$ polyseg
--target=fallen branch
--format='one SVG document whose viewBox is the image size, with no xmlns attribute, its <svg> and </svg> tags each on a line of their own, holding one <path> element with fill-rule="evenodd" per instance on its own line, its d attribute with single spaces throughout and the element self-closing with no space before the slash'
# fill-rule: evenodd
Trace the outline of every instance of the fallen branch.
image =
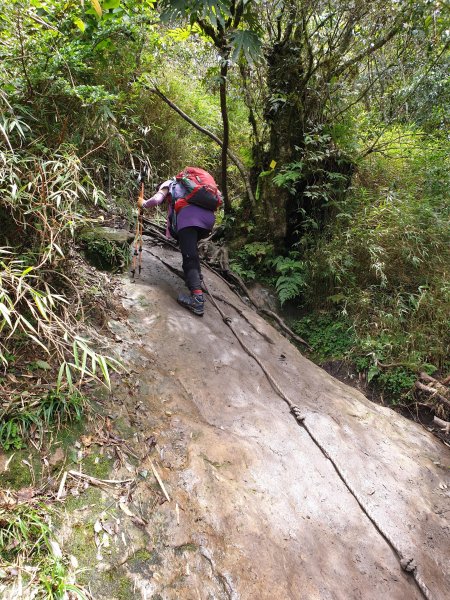
<svg viewBox="0 0 450 600">
<path fill-rule="evenodd" d="M 426 382 L 430 383 L 432 388 L 438 391 L 441 395 L 445 397 L 445 396 L 449 391 L 445 384 L 432 377 L 432 376 L 424 372 L 420 372 L 419 375 L 419 379 L 425 382 Z"/>
<path fill-rule="evenodd" d="M 154 223 L 150 220 L 146 218 L 143 218 L 143 221 L 150 231 L 150 233 L 156 237 L 164 243 L 174 249 L 178 249 L 177 243 L 167 238 L 164 233 L 160 231 Z M 144 233 L 148 233 L 145 230 Z"/>
<path fill-rule="evenodd" d="M 450 410 L 450 401 L 440 394 L 438 392 L 435 388 L 426 385 L 419 381 L 416 381 L 414 385 L 419 390 L 431 395 L 429 399 L 434 399 L 444 405 Z"/>
<path fill-rule="evenodd" d="M 259 313 L 265 314 L 276 321 L 283 331 L 284 331 L 292 338 L 296 341 L 306 346 L 310 350 L 312 349 L 307 342 L 299 336 L 294 333 L 276 313 L 272 311 L 261 306 L 253 297 L 250 291 L 239 276 L 229 270 L 228 273 L 229 276 L 236 281 L 241 288 L 248 297 L 250 301 Z"/>
<path fill-rule="evenodd" d="M 150 460 L 150 465 L 155 477 L 157 480 L 168 502 L 172 501 L 171 500 L 161 479 L 156 469 L 151 461 Z"/>
<path fill-rule="evenodd" d="M 252 294 L 243 281 L 242 278 L 235 273 L 228 267 L 227 270 L 227 275 L 237 283 L 244 293 L 249 299 L 252 304 L 257 310 L 260 308 L 258 303 L 254 299 Z"/>
<path fill-rule="evenodd" d="M 443 420 L 435 416 L 434 415 L 433 421 L 436 425 L 440 427 L 442 431 L 446 434 L 450 434 L 450 422 L 446 421 Z"/>
<path fill-rule="evenodd" d="M 276 313 L 270 310 L 264 308 L 258 309 L 271 318 L 273 318 L 284 331 L 291 337 L 298 342 L 306 346 L 310 350 L 312 350 L 311 346 L 302 338 L 293 332 Z"/>
<path fill-rule="evenodd" d="M 128 485 L 133 483 L 134 479 L 119 480 L 101 479 L 96 478 L 75 470 L 69 470 L 68 474 L 75 478 L 83 479 L 93 484 L 98 486 L 103 485 Z"/>
<path fill-rule="evenodd" d="M 65 493 L 64 487 L 65 489 L 65 484 L 67 477 L 68 473 L 69 472 L 65 471 L 61 480 L 58 490 L 57 494 L 56 499 L 59 500 L 62 498 Z"/>
</svg>

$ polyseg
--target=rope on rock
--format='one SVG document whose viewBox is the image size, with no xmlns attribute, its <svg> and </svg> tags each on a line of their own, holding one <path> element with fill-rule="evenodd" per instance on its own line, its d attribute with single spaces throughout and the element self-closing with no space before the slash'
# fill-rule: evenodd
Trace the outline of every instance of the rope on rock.
<svg viewBox="0 0 450 600">
<path fill-rule="evenodd" d="M 230 272 L 233 278 L 242 289 L 247 296 L 250 303 L 254 308 L 254 310 L 262 316 L 265 315 L 276 322 L 281 329 L 292 339 L 305 346 L 310 350 L 312 349 L 305 340 L 293 332 L 279 316 L 274 312 L 263 307 L 257 305 L 248 289 L 245 285 L 240 277 Z M 166 237 L 162 228 L 158 227 L 155 223 L 148 219 L 144 218 L 143 220 L 151 235 L 155 236 L 161 242 L 175 250 L 179 251 L 177 244 Z M 214 268 L 203 260 L 200 263 L 222 280 L 228 288 L 246 304 L 249 304 L 239 293 L 237 287 L 232 285 Z M 239 312 L 239 309 L 233 305 L 233 308 Z M 229 302 L 221 298 L 222 301 L 229 303 Z"/>
<path fill-rule="evenodd" d="M 428 600 L 433 600 L 433 597 L 428 587 L 418 572 L 417 566 L 413 557 L 406 557 L 394 542 L 391 537 L 383 528 L 373 514 L 370 508 L 366 506 L 360 496 L 352 487 L 344 470 L 337 463 L 316 437 L 307 422 L 307 417 L 299 407 L 289 399 L 278 383 L 270 373 L 259 358 L 244 342 L 240 337 L 233 325 L 231 318 L 225 315 L 218 305 L 213 295 L 208 292 L 211 301 L 221 316 L 223 321 L 231 330 L 245 352 L 255 360 L 265 375 L 275 392 L 285 401 L 298 424 L 303 427 L 313 442 L 330 462 L 339 477 L 347 489 L 354 498 L 361 509 L 398 558 L 401 568 L 413 577 L 416 584 L 424 598 Z"/>
<path fill-rule="evenodd" d="M 435 600 L 425 582 L 418 572 L 418 568 L 413 557 L 406 557 L 389 535 L 380 524 L 370 508 L 366 506 L 359 494 L 352 487 L 344 470 L 328 452 L 314 434 L 307 422 L 307 415 L 293 402 L 289 398 L 259 358 L 245 343 L 241 338 L 233 325 L 231 317 L 225 315 L 219 306 L 213 294 L 207 289 L 208 296 L 225 323 L 230 329 L 243 349 L 259 366 L 274 390 L 289 407 L 291 413 L 299 425 L 303 427 L 313 442 L 319 449 L 325 458 L 329 460 L 336 473 L 355 500 L 362 511 L 370 521 L 377 531 L 386 542 L 398 559 L 401 567 L 404 571 L 413 577 L 414 581 L 423 597 L 427 600 Z M 181 272 L 155 254 L 151 253 L 154 257 L 159 259 L 162 263 L 174 273 L 181 277 Z M 242 317 L 242 311 L 238 311 Z"/>
</svg>

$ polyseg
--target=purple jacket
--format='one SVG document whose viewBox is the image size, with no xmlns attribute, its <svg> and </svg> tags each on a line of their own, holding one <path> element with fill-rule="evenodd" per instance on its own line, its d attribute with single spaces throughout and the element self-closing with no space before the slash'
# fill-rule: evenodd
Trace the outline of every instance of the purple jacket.
<svg viewBox="0 0 450 600">
<path fill-rule="evenodd" d="M 215 222 L 215 213 L 211 211 L 192 204 L 182 208 L 177 215 L 177 230 L 179 231 L 184 228 L 189 227 L 199 227 L 211 231 Z M 161 185 L 157 193 L 143 203 L 143 208 L 150 208 L 162 204 L 165 199 L 168 198 L 168 217 L 166 231 L 166 236 L 171 238 L 168 227 L 169 220 L 172 210 L 170 199 L 172 195 L 176 199 L 184 197 L 185 193 L 184 187 L 172 180 L 168 180 Z"/>
</svg>

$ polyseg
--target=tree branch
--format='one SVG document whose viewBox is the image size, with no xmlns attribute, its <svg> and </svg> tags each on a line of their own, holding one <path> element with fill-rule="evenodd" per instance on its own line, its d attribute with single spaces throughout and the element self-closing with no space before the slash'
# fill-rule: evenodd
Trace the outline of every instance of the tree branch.
<svg viewBox="0 0 450 600">
<path fill-rule="evenodd" d="M 211 38 L 216 46 L 219 46 L 220 40 L 220 39 L 214 27 L 205 20 L 200 18 L 195 19 L 203 32 L 204 33 Z"/>
<path fill-rule="evenodd" d="M 228 196 L 227 173 L 227 167 L 229 140 L 229 123 L 227 107 L 227 85 L 228 63 L 228 53 L 225 53 L 222 57 L 220 69 L 220 106 L 222 118 L 223 128 L 222 150 L 221 157 L 221 167 L 222 171 L 221 176 L 221 184 L 225 213 L 228 214 L 231 210 L 231 204 Z"/>
<path fill-rule="evenodd" d="M 185 113 L 162 93 L 157 87 L 153 88 L 148 88 L 150 92 L 155 94 L 184 119 L 200 132 L 208 136 L 222 148 L 224 143 L 213 133 L 201 126 Z M 252 205 L 255 206 L 256 202 L 251 187 L 249 177 L 243 164 L 235 154 L 228 148 L 227 154 L 238 169 L 243 179 L 249 199 Z"/>
<path fill-rule="evenodd" d="M 383 37 L 379 39 L 376 43 L 372 44 L 367 48 L 363 50 L 357 54 L 353 58 L 348 60 L 342 64 L 339 68 L 333 71 L 331 75 L 334 77 L 337 77 L 343 73 L 347 69 L 353 65 L 360 62 L 364 58 L 372 54 L 378 50 L 382 47 L 396 35 L 401 29 L 401 25 L 397 24 Z"/>
<path fill-rule="evenodd" d="M 243 61 L 239 61 L 239 70 L 241 75 L 243 86 L 244 97 L 244 101 L 249 111 L 249 121 L 252 128 L 253 135 L 256 143 L 259 143 L 260 139 L 258 127 L 254 109 L 252 103 L 251 93 L 250 92 L 247 74 Z"/>
<path fill-rule="evenodd" d="M 362 100 L 368 93 L 375 84 L 382 79 L 382 78 L 391 68 L 395 66 L 395 63 L 391 63 L 384 69 L 379 73 L 377 73 L 377 77 L 372 79 L 369 83 L 356 99 L 340 110 L 336 113 L 332 115 L 332 119 L 335 120 L 344 113 L 348 111 L 352 107 Z"/>
<path fill-rule="evenodd" d="M 415 85 L 403 99 L 401 103 L 397 107 L 397 111 L 402 105 L 403 107 L 408 100 L 418 88 L 426 76 L 431 70 L 439 61 L 441 57 L 447 50 L 450 46 L 450 42 L 448 40 L 442 48 L 436 59 L 431 63 Z M 359 158 L 363 158 L 372 153 L 378 151 L 383 145 L 377 147 L 377 143 L 388 129 L 393 119 L 389 119 L 385 124 L 385 126 L 370 146 L 363 152 L 359 156 Z M 384 146 L 388 145 L 387 142 Z"/>
</svg>

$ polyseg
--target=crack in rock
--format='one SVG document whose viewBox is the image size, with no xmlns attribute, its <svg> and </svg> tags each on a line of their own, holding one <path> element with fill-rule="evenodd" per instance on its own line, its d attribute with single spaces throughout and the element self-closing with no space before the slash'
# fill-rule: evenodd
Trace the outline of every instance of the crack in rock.
<svg viewBox="0 0 450 600">
<path fill-rule="evenodd" d="M 230 575 L 222 573 L 218 570 L 209 550 L 201 545 L 200 550 L 201 555 L 207 560 L 211 567 L 212 573 L 220 584 L 229 600 L 240 600 L 240 596 L 235 589 Z"/>
</svg>

